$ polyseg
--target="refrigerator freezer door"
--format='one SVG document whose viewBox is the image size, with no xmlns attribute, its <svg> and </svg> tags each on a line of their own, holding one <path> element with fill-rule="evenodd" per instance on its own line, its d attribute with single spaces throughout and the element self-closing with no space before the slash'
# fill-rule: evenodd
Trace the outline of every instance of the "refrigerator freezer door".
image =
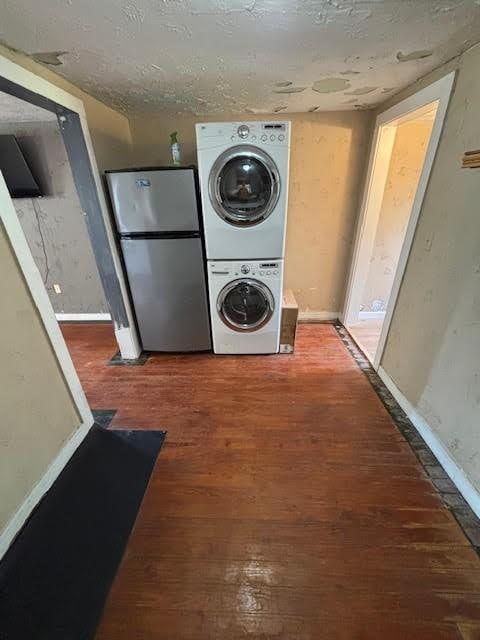
<svg viewBox="0 0 480 640">
<path fill-rule="evenodd" d="M 122 238 L 121 242 L 131 293 L 133 300 L 143 348 L 152 351 L 195 351 L 211 349 L 209 316 L 201 240 L 197 238 L 169 239 Z"/>
<path fill-rule="evenodd" d="M 198 231 L 199 227 L 197 199 L 193 169 L 155 170 L 115 172 L 106 174 L 118 230 L 120 234 L 141 233 L 155 233 L 185 231 Z"/>
</svg>

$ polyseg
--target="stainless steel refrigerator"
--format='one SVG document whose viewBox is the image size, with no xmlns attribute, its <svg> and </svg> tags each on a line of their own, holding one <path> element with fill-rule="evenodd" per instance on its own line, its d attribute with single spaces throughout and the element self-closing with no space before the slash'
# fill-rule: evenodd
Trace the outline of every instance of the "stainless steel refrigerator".
<svg viewBox="0 0 480 640">
<path fill-rule="evenodd" d="M 150 351 L 198 351 L 211 349 L 210 328 L 203 249 L 200 226 L 195 169 L 191 167 L 169 168 L 137 169 L 105 172 L 112 203 L 127 275 L 143 348 Z"/>
</svg>

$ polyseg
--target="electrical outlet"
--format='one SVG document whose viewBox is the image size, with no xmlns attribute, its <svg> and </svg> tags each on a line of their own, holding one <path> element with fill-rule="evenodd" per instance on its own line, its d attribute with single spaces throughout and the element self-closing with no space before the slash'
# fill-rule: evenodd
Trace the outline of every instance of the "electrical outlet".
<svg viewBox="0 0 480 640">
<path fill-rule="evenodd" d="M 56 294 L 61 294 L 61 288 L 59 284 L 54 284 L 53 287 Z"/>
</svg>

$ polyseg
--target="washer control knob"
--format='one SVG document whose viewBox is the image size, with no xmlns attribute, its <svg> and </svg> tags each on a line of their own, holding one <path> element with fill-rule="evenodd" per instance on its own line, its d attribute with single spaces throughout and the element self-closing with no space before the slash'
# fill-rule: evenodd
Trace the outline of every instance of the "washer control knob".
<svg viewBox="0 0 480 640">
<path fill-rule="evenodd" d="M 281 133 L 278 137 L 279 142 L 280 141 L 283 141 L 285 138 L 286 137 L 282 134 Z"/>
<path fill-rule="evenodd" d="M 264 271 L 260 271 L 259 274 L 261 276 L 265 275 L 264 274 Z"/>
<path fill-rule="evenodd" d="M 237 130 L 237 133 L 240 138 L 245 139 L 248 137 L 250 131 L 248 126 L 246 125 L 240 125 Z"/>
<path fill-rule="evenodd" d="M 248 274 L 250 272 L 250 268 L 249 265 L 245 265 L 245 264 L 241 266 L 241 270 L 242 274 Z"/>
<path fill-rule="evenodd" d="M 252 135 L 251 138 L 251 140 L 255 141 L 256 139 L 256 135 Z"/>
<path fill-rule="evenodd" d="M 265 142 L 266 140 L 267 142 L 267 135 L 263 134 L 261 137 L 261 140 Z"/>
<path fill-rule="evenodd" d="M 272 142 L 275 141 L 275 136 L 272 134 L 270 137 L 270 139 Z"/>
</svg>

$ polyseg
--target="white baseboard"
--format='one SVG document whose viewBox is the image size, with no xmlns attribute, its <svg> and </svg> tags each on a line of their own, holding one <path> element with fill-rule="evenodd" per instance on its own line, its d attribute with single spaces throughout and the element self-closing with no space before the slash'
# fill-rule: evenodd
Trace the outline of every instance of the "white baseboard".
<svg viewBox="0 0 480 640">
<path fill-rule="evenodd" d="M 299 323 L 310 323 L 330 321 L 337 320 L 339 316 L 339 312 L 335 311 L 299 311 L 298 318 Z"/>
<path fill-rule="evenodd" d="M 138 358 L 142 353 L 142 349 L 136 338 L 136 334 L 132 332 L 131 328 L 119 328 L 115 327 L 115 335 L 122 358 L 126 360 Z"/>
<path fill-rule="evenodd" d="M 378 374 L 390 392 L 394 397 L 424 440 L 443 468 L 464 498 L 479 518 L 480 516 L 480 494 L 472 484 L 462 469 L 453 458 L 448 450 L 425 420 L 404 396 L 383 368 L 379 366 Z"/>
<path fill-rule="evenodd" d="M 385 317 L 386 311 L 360 311 L 358 315 L 359 320 L 374 319 L 382 319 Z"/>
<path fill-rule="evenodd" d="M 74 321 L 86 322 L 91 321 L 111 321 L 111 317 L 109 313 L 56 313 L 55 316 L 58 321 L 69 321 L 76 322 Z"/>
<path fill-rule="evenodd" d="M 51 463 L 45 473 L 15 513 L 4 529 L 0 532 L 0 559 L 2 558 L 32 512 L 44 495 L 52 486 L 73 454 L 84 439 L 92 425 L 83 423 L 76 430 L 65 444 L 61 450 Z"/>
</svg>

